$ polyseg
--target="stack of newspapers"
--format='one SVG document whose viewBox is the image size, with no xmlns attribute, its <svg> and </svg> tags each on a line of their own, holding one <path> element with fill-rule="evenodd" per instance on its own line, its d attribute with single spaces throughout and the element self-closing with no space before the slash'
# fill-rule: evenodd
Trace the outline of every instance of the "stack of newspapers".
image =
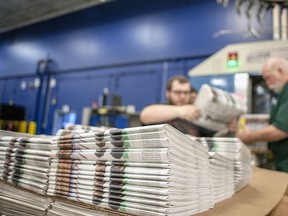
<svg viewBox="0 0 288 216">
<path fill-rule="evenodd" d="M 46 215 L 46 214 L 51 202 L 51 199 L 45 197 L 37 194 L 24 191 L 14 187 L 14 186 L 8 184 L 3 181 L 0 181 L 0 215 L 19 215 L 23 216 L 40 215 Z"/>
<path fill-rule="evenodd" d="M 194 138 L 210 149 L 209 152 L 216 152 L 221 155 L 233 160 L 234 168 L 234 176 L 235 192 L 241 189 L 248 184 L 251 178 L 252 171 L 251 164 L 251 152 L 248 147 L 244 144 L 237 138 L 217 137 L 211 138 Z"/>
<path fill-rule="evenodd" d="M 210 152 L 209 154 L 209 158 L 211 166 L 211 178 L 213 183 L 212 185 L 213 189 L 212 191 L 213 193 L 214 203 L 217 203 L 230 197 L 233 196 L 235 191 L 234 186 L 234 171 L 233 160 L 227 158 L 219 154 L 214 152 Z"/>
<path fill-rule="evenodd" d="M 2 132 L 0 136 L 1 176 L 3 180 L 14 184 L 33 191 L 42 194 L 46 194 L 48 183 L 48 176 L 50 168 L 51 138 L 51 137 L 36 136 L 30 137 L 20 137 L 21 133 L 13 133 L 12 137 L 10 133 L 8 136 Z"/>
<path fill-rule="evenodd" d="M 57 196 L 127 213 L 139 215 L 191 215 L 213 207 L 213 201 L 209 157 L 207 149 L 197 142 L 191 139 L 169 125 L 155 125 L 123 129 L 116 129 L 60 136 L 54 138 L 53 145 L 57 145 L 59 149 L 51 152 L 52 161 L 49 179 L 49 186 L 47 194 Z"/>
</svg>

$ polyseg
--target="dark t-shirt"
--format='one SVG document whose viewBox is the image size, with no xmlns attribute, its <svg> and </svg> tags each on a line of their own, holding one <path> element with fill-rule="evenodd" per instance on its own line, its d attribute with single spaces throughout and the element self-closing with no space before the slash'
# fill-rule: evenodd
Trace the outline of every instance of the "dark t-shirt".
<svg viewBox="0 0 288 216">
<path fill-rule="evenodd" d="M 277 102 L 274 104 L 272 104 L 272 110 L 271 110 L 269 123 L 273 125 L 280 130 L 284 132 L 288 133 L 288 83 L 286 83 L 282 91 L 278 96 L 277 98 Z M 275 163 L 276 170 L 288 172 L 288 138 L 286 138 L 279 141 L 269 143 L 270 149 L 272 150 L 274 163 Z"/>
<path fill-rule="evenodd" d="M 161 122 L 153 124 L 164 124 L 166 123 L 172 126 L 180 131 L 185 134 L 188 134 L 192 136 L 201 137 L 213 137 L 216 132 L 196 125 L 191 122 L 181 119 L 178 118 L 167 122 Z M 143 126 L 146 125 L 142 123 Z"/>
<path fill-rule="evenodd" d="M 174 119 L 167 122 L 162 122 L 156 123 L 153 125 L 158 124 L 165 124 L 165 123 L 169 124 L 180 131 L 185 134 L 188 134 L 192 136 L 201 137 L 213 137 L 216 132 L 202 127 L 194 124 L 191 122 L 178 118 L 176 119 Z M 143 124 L 141 121 L 142 125 L 144 125 L 146 124 Z M 163 103 L 166 104 L 167 106 L 167 103 Z"/>
<path fill-rule="evenodd" d="M 181 119 L 176 119 L 166 122 L 183 133 L 198 137 L 213 137 L 216 132 L 202 127 L 194 124 L 185 120 Z"/>
</svg>

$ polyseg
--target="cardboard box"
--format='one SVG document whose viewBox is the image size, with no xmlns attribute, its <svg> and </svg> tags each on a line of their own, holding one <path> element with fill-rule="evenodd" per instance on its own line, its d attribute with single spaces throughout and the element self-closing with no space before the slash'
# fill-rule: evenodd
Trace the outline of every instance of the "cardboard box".
<svg viewBox="0 0 288 216">
<path fill-rule="evenodd" d="M 284 195 L 287 189 L 288 183 L 288 174 L 286 173 L 269 170 L 258 168 L 253 168 L 252 178 L 250 182 L 247 186 L 237 193 L 231 198 L 217 204 L 216 204 L 214 208 L 202 213 L 196 215 L 199 216 L 263 216 L 267 215 L 272 216 L 281 216 L 288 215 L 288 200 L 286 195 Z M 279 204 L 280 207 L 276 206 Z"/>
</svg>

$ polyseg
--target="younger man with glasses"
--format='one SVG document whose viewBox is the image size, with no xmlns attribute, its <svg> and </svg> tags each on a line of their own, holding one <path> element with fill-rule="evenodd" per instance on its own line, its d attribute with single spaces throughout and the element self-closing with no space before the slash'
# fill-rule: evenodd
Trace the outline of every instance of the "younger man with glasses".
<svg viewBox="0 0 288 216">
<path fill-rule="evenodd" d="M 141 122 L 145 125 L 167 123 L 173 126 L 185 134 L 189 134 L 193 136 L 213 136 L 215 132 L 200 127 L 193 124 L 192 120 L 199 118 L 200 113 L 199 109 L 192 104 L 194 101 L 196 92 L 191 86 L 189 80 L 185 77 L 181 75 L 176 75 L 171 78 L 168 83 L 166 91 L 166 97 L 169 104 L 156 104 L 145 107 L 140 114 L 140 118 Z"/>
</svg>

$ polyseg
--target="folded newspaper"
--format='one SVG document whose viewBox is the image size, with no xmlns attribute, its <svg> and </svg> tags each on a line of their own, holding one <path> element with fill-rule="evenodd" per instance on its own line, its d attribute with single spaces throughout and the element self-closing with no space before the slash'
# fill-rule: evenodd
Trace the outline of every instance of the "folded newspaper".
<svg viewBox="0 0 288 216">
<path fill-rule="evenodd" d="M 201 114 L 199 118 L 193 121 L 195 124 L 214 131 L 219 131 L 227 129 L 226 123 L 232 120 L 239 118 L 242 114 L 246 112 L 246 106 L 243 100 L 239 97 L 232 93 L 204 84 L 201 87 L 194 104 L 196 106 L 200 109 Z"/>
</svg>

